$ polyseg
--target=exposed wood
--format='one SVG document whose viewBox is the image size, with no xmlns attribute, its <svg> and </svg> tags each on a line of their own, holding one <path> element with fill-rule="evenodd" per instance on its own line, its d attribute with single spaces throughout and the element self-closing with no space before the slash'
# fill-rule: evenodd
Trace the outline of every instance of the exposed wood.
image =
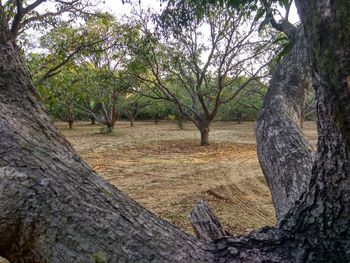
<svg viewBox="0 0 350 263">
<path fill-rule="evenodd" d="M 226 236 L 231 235 L 223 229 L 223 227 L 217 218 L 204 201 L 201 199 L 191 211 L 189 215 L 190 220 L 194 229 L 196 236 L 200 239 L 206 241 L 210 241 Z"/>
</svg>

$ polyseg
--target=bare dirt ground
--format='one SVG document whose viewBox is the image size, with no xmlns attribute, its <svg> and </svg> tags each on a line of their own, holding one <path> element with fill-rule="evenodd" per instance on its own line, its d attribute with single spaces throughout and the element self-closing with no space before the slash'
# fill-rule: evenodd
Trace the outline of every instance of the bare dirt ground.
<svg viewBox="0 0 350 263">
<path fill-rule="evenodd" d="M 193 234 L 193 230 L 187 217 L 189 212 L 199 199 L 204 199 L 230 232 L 237 234 L 245 233 L 255 228 L 275 224 L 274 211 L 270 194 L 258 162 L 255 146 L 254 129 L 254 123 L 237 124 L 232 122 L 216 122 L 211 126 L 210 137 L 210 146 L 206 147 L 199 146 L 199 133 L 191 123 L 187 123 L 184 130 L 179 130 L 174 122 L 162 122 L 157 125 L 151 122 L 136 122 L 136 127 L 131 128 L 128 122 L 118 122 L 114 132 L 108 135 L 99 133 L 101 126 L 93 126 L 82 121 L 75 125 L 73 130 L 69 130 L 66 123 L 56 123 L 57 126 L 92 168 L 107 180 L 154 213 L 189 233 Z M 315 148 L 317 134 L 315 123 L 306 122 L 304 132 Z"/>
<path fill-rule="evenodd" d="M 275 224 L 274 211 L 269 191 L 259 165 L 256 154 L 253 123 L 236 124 L 231 122 L 217 122 L 212 125 L 210 133 L 210 147 L 199 147 L 199 133 L 191 123 L 187 123 L 185 130 L 179 130 L 174 122 L 162 122 L 157 125 L 151 122 L 137 122 L 134 128 L 129 127 L 129 122 L 118 122 L 113 133 L 108 135 L 99 133 L 100 126 L 92 126 L 87 123 L 80 123 L 70 131 L 65 123 L 56 123 L 62 132 L 87 162 L 103 177 L 154 213 L 189 233 L 192 233 L 192 228 L 187 217 L 189 212 L 199 199 L 205 199 L 228 230 L 236 233 L 244 233 L 258 227 Z M 316 129 L 314 123 L 306 123 L 304 131 L 307 137 L 315 144 L 316 140 Z"/>
</svg>

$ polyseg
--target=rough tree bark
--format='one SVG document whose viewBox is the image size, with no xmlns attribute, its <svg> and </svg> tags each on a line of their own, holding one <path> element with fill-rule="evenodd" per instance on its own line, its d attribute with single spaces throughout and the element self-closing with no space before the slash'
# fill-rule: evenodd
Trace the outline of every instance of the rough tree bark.
<svg viewBox="0 0 350 263">
<path fill-rule="evenodd" d="M 189 219 L 191 222 L 195 233 L 198 238 L 206 241 L 210 241 L 230 235 L 223 227 L 220 222 L 204 201 L 200 200 L 192 210 L 189 215 Z"/>
<path fill-rule="evenodd" d="M 147 262 L 151 261 L 188 262 L 209 261 L 214 258 L 208 251 L 208 246 L 198 241 L 150 213 L 103 180 L 76 154 L 70 145 L 59 133 L 40 104 L 26 70 L 14 44 L 7 36 L 4 21 L 0 22 L 0 108 L 1 112 L 0 125 L 0 212 L 0 255 L 14 262 L 93 262 L 95 258 L 102 258 L 106 262 Z"/>
<path fill-rule="evenodd" d="M 304 1 L 298 0 L 296 3 L 304 25 L 307 38 L 311 46 L 310 52 L 313 62 L 313 70 L 314 78 L 317 84 L 316 89 L 319 139 L 316 160 L 313 170 L 311 181 L 310 190 L 306 192 L 296 207 L 289 212 L 284 224 L 294 226 L 298 234 L 307 234 L 307 245 L 314 249 L 309 255 L 308 260 L 314 260 L 321 257 L 325 262 L 350 262 L 350 222 L 349 218 L 350 210 L 350 105 L 350 18 L 349 14 L 350 8 L 350 1 Z M 297 211 L 303 211 L 304 216 L 298 218 L 298 223 L 295 217 L 289 216 Z"/>
<path fill-rule="evenodd" d="M 280 63 L 277 64 L 273 70 L 268 92 L 265 98 L 263 106 L 256 122 L 256 132 L 257 150 L 260 164 L 272 194 L 272 197 L 276 212 L 277 221 L 281 220 L 294 204 L 295 200 L 299 199 L 300 195 L 307 190 L 310 181 L 313 159 L 313 152 L 312 148 L 300 130 L 299 126 L 301 118 L 302 106 L 304 105 L 305 95 L 311 83 L 311 70 L 310 66 L 306 40 L 302 26 L 298 26 L 291 29 L 289 33 L 290 42 L 292 46 L 289 52 Z"/>
<path fill-rule="evenodd" d="M 200 145 L 203 146 L 208 146 L 209 144 L 209 133 L 210 127 L 209 129 L 210 123 L 211 122 L 206 116 L 202 116 L 201 118 L 195 120 L 194 123 L 200 132 Z"/>
<path fill-rule="evenodd" d="M 300 8 L 308 37 L 312 44 L 315 75 L 318 79 L 317 94 L 317 103 L 319 139 L 316 159 L 308 189 L 281 221 L 278 228 L 265 228 L 240 237 L 225 237 L 206 243 L 199 241 L 156 217 L 104 181 L 79 158 L 70 145 L 59 133 L 40 104 L 16 48 L 10 39 L 0 6 L 0 139 L 0 255 L 16 262 L 209 262 L 349 262 L 350 240 L 350 194 L 349 190 L 350 176 L 350 109 L 349 105 L 350 81 L 349 20 L 350 2 L 341 0 L 328 1 L 300 0 L 296 2 Z M 333 62 L 331 67 L 326 61 Z"/>
<path fill-rule="evenodd" d="M 209 127 L 202 127 L 200 131 L 201 139 L 201 144 L 199 145 L 204 146 L 208 146 L 209 144 Z"/>
</svg>

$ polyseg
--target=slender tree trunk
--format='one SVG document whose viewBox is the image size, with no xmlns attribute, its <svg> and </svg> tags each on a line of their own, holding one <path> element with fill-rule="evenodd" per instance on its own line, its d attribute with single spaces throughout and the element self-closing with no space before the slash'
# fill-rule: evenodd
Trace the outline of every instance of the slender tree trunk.
<svg viewBox="0 0 350 263">
<path fill-rule="evenodd" d="M 115 127 L 116 122 L 116 118 L 112 118 L 111 123 L 110 121 L 109 128 L 111 128 L 113 130 Z"/>
<path fill-rule="evenodd" d="M 143 108 L 145 107 L 142 105 L 140 105 L 136 102 L 130 104 L 127 111 L 129 116 L 130 124 L 131 127 L 135 127 L 134 122 L 135 124 L 135 119 L 139 111 Z"/>
<path fill-rule="evenodd" d="M 180 130 L 183 130 L 184 128 L 184 119 L 180 117 L 177 119 L 177 123 Z"/>
<path fill-rule="evenodd" d="M 292 49 L 273 70 L 268 92 L 264 101 L 263 107 L 256 121 L 256 130 L 257 150 L 260 163 L 268 184 L 272 193 L 272 197 L 276 211 L 277 221 L 280 221 L 299 198 L 301 194 L 307 190 L 310 182 L 313 159 L 313 155 L 312 148 L 300 130 L 299 127 L 301 116 L 301 111 L 307 89 L 308 83 L 311 83 L 311 70 L 309 64 L 309 60 L 306 41 L 302 27 L 295 28 L 294 36 L 291 41 Z"/>
<path fill-rule="evenodd" d="M 154 118 L 154 122 L 156 126 L 157 125 L 159 121 L 159 117 L 157 114 Z"/>
<path fill-rule="evenodd" d="M 89 124 L 94 125 L 96 124 L 96 120 L 95 117 L 90 115 L 90 121 L 91 123 Z"/>
<path fill-rule="evenodd" d="M 185 117 L 183 113 L 179 110 L 177 110 L 177 112 L 176 117 L 178 126 L 180 130 L 183 130 L 184 128 Z"/>
<path fill-rule="evenodd" d="M 209 144 L 209 130 L 210 121 L 207 120 L 203 118 L 204 119 L 200 119 L 196 125 L 200 132 L 200 136 L 201 136 L 200 140 L 201 146 L 208 146 Z"/>
<path fill-rule="evenodd" d="M 242 112 L 240 111 L 238 111 L 237 116 L 237 120 L 238 124 L 241 124 L 242 122 Z"/>
<path fill-rule="evenodd" d="M 110 107 L 110 108 L 103 103 L 101 103 L 101 109 L 103 113 L 104 119 L 104 123 L 107 129 L 106 133 L 107 132 L 108 133 L 112 132 L 115 126 L 116 121 L 117 117 L 116 111 L 114 107 Z"/>
<path fill-rule="evenodd" d="M 130 199 L 100 177 L 76 154 L 71 146 L 59 133 L 41 105 L 31 84 L 31 80 L 13 43 L 7 40 L 4 31 L 5 23 L 0 15 L 0 115 L 0 237 L 0 255 L 14 262 L 138 262 L 209 262 L 214 260 L 214 256 L 211 252 L 212 247 L 197 240 L 158 218 Z"/>
<path fill-rule="evenodd" d="M 75 120 L 74 114 L 73 111 L 73 103 L 72 99 L 67 99 L 66 103 L 67 111 L 67 120 L 69 127 L 69 129 L 72 129 L 73 128 L 73 124 Z"/>
<path fill-rule="evenodd" d="M 118 117 L 115 107 L 112 108 L 112 112 L 111 125 L 112 129 L 114 129 L 115 125 L 116 122 Z"/>
<path fill-rule="evenodd" d="M 69 129 L 72 129 L 73 127 L 74 120 L 68 120 Z"/>
<path fill-rule="evenodd" d="M 131 127 L 135 127 L 134 123 L 135 121 L 135 116 L 132 114 L 129 115 L 130 121 L 130 125 Z"/>
</svg>

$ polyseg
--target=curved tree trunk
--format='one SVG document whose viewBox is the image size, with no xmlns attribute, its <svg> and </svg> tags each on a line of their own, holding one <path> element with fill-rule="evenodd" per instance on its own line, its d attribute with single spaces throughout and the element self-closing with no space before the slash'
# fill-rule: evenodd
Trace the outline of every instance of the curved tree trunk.
<svg viewBox="0 0 350 263">
<path fill-rule="evenodd" d="M 200 242 L 164 221 L 159 219 L 127 197 L 96 174 L 75 152 L 70 145 L 59 133 L 38 101 L 30 79 L 12 42 L 4 39 L 3 29 L 0 38 L 0 87 L 1 91 L 0 102 L 1 115 L 0 122 L 0 179 L 0 255 L 14 262 L 93 262 L 98 259 L 108 262 L 148 262 L 152 261 L 165 262 L 202 262 L 211 261 L 214 257 L 208 252 L 209 246 Z"/>
<path fill-rule="evenodd" d="M 350 44 L 350 1 L 310 1 L 298 0 L 296 3 L 305 28 L 306 35 L 310 43 L 316 87 L 318 126 L 318 132 L 319 136 L 317 153 L 312 175 L 310 188 L 294 208 L 288 214 L 283 226 L 298 234 L 307 236 L 305 245 L 311 248 L 307 259 L 315 261 L 319 257 L 325 262 L 350 262 L 350 221 L 349 217 L 350 211 L 350 122 Z M 296 218 L 292 216 L 295 212 L 304 214 Z"/>
<path fill-rule="evenodd" d="M 257 150 L 260 164 L 271 191 L 273 201 L 276 211 L 277 221 L 280 221 L 299 198 L 301 194 L 307 190 L 310 181 L 313 159 L 313 153 L 312 148 L 304 137 L 298 126 L 300 123 L 302 108 L 304 104 L 305 95 L 311 81 L 311 68 L 310 70 L 306 41 L 302 27 L 300 26 L 295 30 L 292 42 L 293 46 L 291 50 L 273 70 L 268 92 L 265 98 L 262 110 L 259 115 L 256 122 L 256 130 Z"/>
</svg>

